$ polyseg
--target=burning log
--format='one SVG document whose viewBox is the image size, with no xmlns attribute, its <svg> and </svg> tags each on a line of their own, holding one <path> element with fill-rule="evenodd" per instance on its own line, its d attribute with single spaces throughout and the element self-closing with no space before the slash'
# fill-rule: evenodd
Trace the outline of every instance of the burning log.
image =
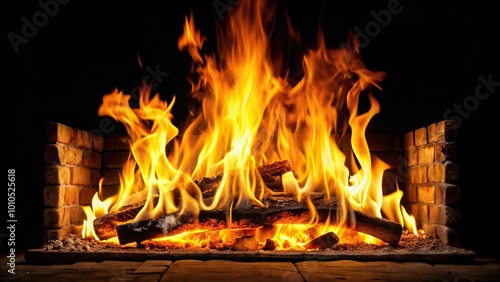
<svg viewBox="0 0 500 282">
<path fill-rule="evenodd" d="M 107 214 L 95 219 L 93 223 L 95 232 L 98 238 L 102 240 L 108 239 L 117 236 L 116 226 L 131 222 L 144 206 L 147 200 L 143 198 L 141 200 L 123 206 L 116 210 L 112 211 Z M 267 188 L 274 191 L 282 191 L 283 189 L 281 178 L 282 174 L 289 171 L 293 171 L 291 164 L 287 160 L 283 160 L 267 165 L 263 165 L 256 168 L 263 180 Z M 212 178 L 206 177 L 193 181 L 200 188 L 203 198 L 209 198 L 214 195 L 222 179 L 222 175 L 218 175 Z M 153 197 L 153 204 L 156 205 L 160 196 L 157 195 Z M 176 195 L 177 199 L 180 195 Z M 177 188 L 174 193 L 178 191 Z"/>
<path fill-rule="evenodd" d="M 270 197 L 265 200 L 267 207 L 265 208 L 236 209 L 232 211 L 231 216 L 234 222 L 241 221 L 247 221 L 255 226 L 263 227 L 279 223 L 301 223 L 306 222 L 310 214 L 310 210 L 306 202 L 297 202 L 293 200 L 276 199 L 276 197 Z M 154 219 L 150 219 L 131 223 L 127 223 L 116 227 L 118 239 L 121 245 L 135 242 L 139 244 L 144 240 L 162 237 L 172 233 L 186 223 L 192 222 L 196 219 L 191 215 L 185 214 L 179 219 L 175 214 L 170 214 Z M 385 219 L 371 216 L 365 213 L 351 210 L 354 219 L 347 220 L 347 228 L 370 235 L 388 243 L 391 247 L 397 247 L 402 234 L 402 226 L 395 222 Z M 324 199 L 320 194 L 311 195 L 321 222 L 330 218 L 330 220 L 334 219 L 338 206 L 338 202 L 331 200 Z M 201 211 L 196 220 L 201 223 L 213 220 L 225 220 L 227 217 L 227 210 L 209 210 L 205 211 Z M 221 226 L 220 229 L 227 228 L 227 226 Z M 284 196 L 279 196 L 282 198 L 289 198 Z"/>
<path fill-rule="evenodd" d="M 339 242 L 339 238 L 336 234 L 332 232 L 329 232 L 324 234 L 317 237 L 305 245 L 306 249 L 316 249 L 323 250 L 329 248 L 330 248 Z"/>
</svg>

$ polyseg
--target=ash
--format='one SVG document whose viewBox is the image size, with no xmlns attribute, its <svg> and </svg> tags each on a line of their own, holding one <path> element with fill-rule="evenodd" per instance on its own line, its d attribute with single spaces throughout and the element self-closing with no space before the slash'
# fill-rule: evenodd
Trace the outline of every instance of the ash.
<svg viewBox="0 0 500 282">
<path fill-rule="evenodd" d="M 375 254 L 400 253 L 409 254 L 413 253 L 418 254 L 444 254 L 448 253 L 455 254 L 470 254 L 470 251 L 444 244 L 436 236 L 417 236 L 411 233 L 403 232 L 398 247 L 396 248 L 390 246 L 386 243 L 378 244 L 369 244 L 352 238 L 352 240 L 343 240 L 343 243 L 338 243 L 327 249 L 323 250 L 301 250 L 308 252 L 312 251 L 317 252 L 334 252 L 339 254 L 346 253 Z M 212 251 L 229 251 L 234 250 L 230 244 L 224 244 L 216 242 L 204 248 L 184 246 L 177 244 L 171 244 L 164 242 L 147 241 L 138 245 L 134 243 L 123 245 L 111 241 L 103 242 L 92 239 L 82 238 L 81 235 L 71 234 L 61 240 L 49 240 L 41 249 L 45 251 L 56 252 L 60 251 L 65 252 L 114 252 L 120 250 L 127 251 L 125 250 L 163 251 L 167 251 L 171 252 L 177 250 L 197 252 Z M 277 252 L 287 252 L 287 250 L 263 250 L 261 246 L 257 246 L 256 249 L 248 251 Z M 294 252 L 297 250 L 293 250 L 289 252 Z"/>
</svg>

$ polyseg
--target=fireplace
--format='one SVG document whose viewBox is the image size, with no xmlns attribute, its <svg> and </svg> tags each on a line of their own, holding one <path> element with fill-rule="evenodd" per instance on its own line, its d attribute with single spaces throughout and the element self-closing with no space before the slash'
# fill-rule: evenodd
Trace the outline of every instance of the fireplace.
<svg viewBox="0 0 500 282">
<path fill-rule="evenodd" d="M 388 193 L 393 190 L 396 182 L 404 195 L 401 203 L 409 214 L 415 216 L 417 227 L 425 231 L 426 236 L 435 236 L 446 245 L 459 247 L 464 245 L 462 234 L 466 235 L 466 245 L 471 242 L 470 235 L 472 231 L 464 227 L 464 208 L 470 221 L 470 208 L 466 207 L 469 182 L 463 182 L 464 172 L 466 177 L 471 164 L 464 164 L 462 141 L 468 133 L 460 134 L 459 130 L 466 130 L 454 120 L 443 117 L 457 117 L 451 114 L 443 115 L 455 101 L 448 103 L 440 101 L 444 106 L 428 116 L 413 119 L 405 125 L 396 126 L 397 122 L 374 118 L 376 124 L 366 136 L 372 154 L 379 157 L 392 166 L 383 175 L 383 190 Z M 100 195 L 102 199 L 111 197 L 117 192 L 120 180 L 119 175 L 129 155 L 128 137 L 124 134 L 105 134 L 81 121 L 65 122 L 71 119 L 71 110 L 63 110 L 65 117 L 58 119 L 50 118 L 51 122 L 42 124 L 48 138 L 43 145 L 43 241 L 62 239 L 71 234 L 81 234 L 86 215 L 82 207 L 89 206 L 100 184 L 102 188 Z M 145 66 L 142 71 L 159 82 L 168 80 L 170 75 L 174 76 L 173 69 L 168 69 L 169 74 L 164 76 L 163 67 L 153 63 Z M 367 34 L 362 25 L 358 25 L 358 30 L 364 31 L 363 45 L 369 42 L 375 44 L 376 38 Z M 495 77 L 486 73 L 479 76 L 475 84 L 484 81 L 495 81 Z M 341 151 L 347 155 L 353 150 L 348 144 L 342 144 Z M 224 19 L 229 13 L 238 7 L 234 6 L 222 13 Z M 406 111 L 401 109 L 393 112 L 393 117 Z M 133 90 L 140 82 L 126 86 Z M 367 62 L 370 62 L 369 51 L 374 49 L 367 48 Z M 389 104 L 385 97 L 380 99 L 381 103 Z M 411 109 L 415 114 L 423 109 Z M 397 19 L 396 13 L 392 13 L 393 19 Z M 423 89 L 412 89 L 413 93 Z M 388 84 L 389 90 L 395 86 Z M 465 122 L 470 121 L 462 119 L 457 121 Z M 100 183 L 101 177 L 104 177 L 104 182 Z M 89 112 L 95 113 L 96 107 Z"/>
<path fill-rule="evenodd" d="M 376 134 L 367 136 L 372 153 L 393 164 L 394 169 L 387 170 L 384 177 L 385 189 L 389 189 L 391 182 L 400 180 L 404 185 L 402 190 L 405 196 L 403 204 L 415 217 L 419 229 L 423 229 L 427 235 L 436 235 L 443 243 L 451 246 L 460 247 L 460 208 L 460 188 L 457 184 L 459 177 L 459 168 L 455 161 L 457 157 L 457 134 L 453 121 L 442 121 L 400 135 L 388 134 Z M 129 157 L 129 137 L 125 135 L 111 135 L 104 138 L 83 130 L 74 128 L 58 123 L 48 123 L 47 128 L 47 144 L 45 149 L 46 171 L 45 169 L 46 183 L 44 193 L 44 236 L 45 240 L 61 240 L 72 233 L 79 235 L 82 231 L 83 222 L 86 218 L 82 207 L 91 206 L 93 197 L 99 192 L 99 179 L 104 178 L 99 194 L 104 200 L 118 193 L 123 166 Z M 351 149 L 346 146 L 346 152 Z"/>
</svg>

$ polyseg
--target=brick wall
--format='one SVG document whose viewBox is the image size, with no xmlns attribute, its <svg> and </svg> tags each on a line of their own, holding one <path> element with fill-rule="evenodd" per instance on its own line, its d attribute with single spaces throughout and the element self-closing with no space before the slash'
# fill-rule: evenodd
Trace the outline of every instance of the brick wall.
<svg viewBox="0 0 500 282">
<path fill-rule="evenodd" d="M 74 129 L 63 124 L 51 122 L 46 125 L 46 134 L 47 142 L 44 152 L 45 165 L 44 210 L 44 240 L 65 238 L 69 233 L 80 233 L 85 215 L 80 206 L 90 205 L 92 198 L 97 191 L 100 176 L 102 153 L 104 146 L 104 138 L 82 130 Z"/>
<path fill-rule="evenodd" d="M 427 235 L 437 235 L 443 243 L 452 246 L 460 247 L 460 229 L 461 213 L 458 207 L 460 200 L 460 189 L 458 185 L 459 175 L 459 168 L 456 163 L 457 157 L 457 132 L 454 121 L 445 120 L 404 134 L 403 143 L 406 159 L 405 205 L 408 211 L 416 218 L 418 227 L 424 230 Z"/>
</svg>

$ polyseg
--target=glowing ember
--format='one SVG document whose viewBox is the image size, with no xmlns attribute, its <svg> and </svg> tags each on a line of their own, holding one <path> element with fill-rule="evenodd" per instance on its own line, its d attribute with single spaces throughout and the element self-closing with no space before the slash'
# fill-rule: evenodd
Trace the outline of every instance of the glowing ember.
<svg viewBox="0 0 500 282">
<path fill-rule="evenodd" d="M 131 108 L 128 103 L 131 96 L 116 90 L 104 96 L 98 112 L 100 116 L 109 116 L 124 124 L 130 138 L 131 155 L 122 172 L 120 192 L 103 210 L 118 210 L 129 196 L 140 192 L 144 193 L 146 202 L 133 221 L 155 218 L 167 214 L 197 214 L 205 210 L 227 210 L 227 230 L 206 232 L 210 229 L 194 229 L 162 238 L 188 246 L 206 246 L 214 241 L 233 242 L 245 232 L 231 225 L 231 211 L 238 208 L 265 207 L 262 198 L 273 191 L 266 187 L 255 167 L 287 159 L 295 170 L 282 175 L 284 191 L 295 196 L 297 201 L 307 201 L 310 211 L 308 219 L 285 218 L 271 228 L 253 230 L 253 235 L 262 246 L 269 238 L 277 243 L 277 249 L 301 249 L 309 241 L 322 234 L 333 231 L 341 237 L 347 231 L 345 224 L 349 217 L 348 207 L 375 217 L 382 217 L 382 212 L 416 234 L 414 219 L 400 206 L 402 191 L 384 197 L 381 186 L 383 173 L 390 167 L 381 160 L 371 155 L 365 136 L 365 131 L 370 121 L 381 109 L 377 101 L 369 91 L 384 79 L 385 72 L 372 72 L 366 68 L 357 52 L 357 43 L 353 39 L 353 49 L 328 49 L 323 39 L 319 37 L 318 48 L 304 54 L 302 63 L 304 74 L 301 80 L 292 85 L 286 75 L 279 77 L 277 67 L 283 64 L 270 57 L 269 23 L 273 20 L 274 10 L 262 1 L 244 1 L 228 17 L 225 28 L 218 30 L 218 54 L 203 54 L 204 38 L 196 28 L 193 14 L 186 18 L 183 32 L 178 41 L 179 49 L 188 51 L 193 60 L 192 96 L 199 102 L 200 110 L 192 113 L 191 122 L 179 137 L 179 129 L 173 125 L 171 111 L 175 103 L 175 98 L 169 104 L 156 95 L 150 95 L 150 85 L 141 88 L 139 108 Z M 343 208 L 337 209 L 334 220 L 321 223 L 308 196 L 314 192 L 337 199 Z M 219 184 L 211 199 L 205 199 L 195 179 L 223 175 Z M 98 216 L 97 200 L 86 210 L 88 223 Z M 339 143 L 349 137 L 353 155 L 346 156 L 341 150 Z M 365 94 L 371 105 L 367 112 L 359 112 L 358 102 Z M 95 236 L 88 227 L 84 229 L 83 237 Z M 168 143 L 173 143 L 173 152 L 167 155 L 166 148 Z M 374 243 L 378 240 L 366 235 L 363 240 Z"/>
</svg>

